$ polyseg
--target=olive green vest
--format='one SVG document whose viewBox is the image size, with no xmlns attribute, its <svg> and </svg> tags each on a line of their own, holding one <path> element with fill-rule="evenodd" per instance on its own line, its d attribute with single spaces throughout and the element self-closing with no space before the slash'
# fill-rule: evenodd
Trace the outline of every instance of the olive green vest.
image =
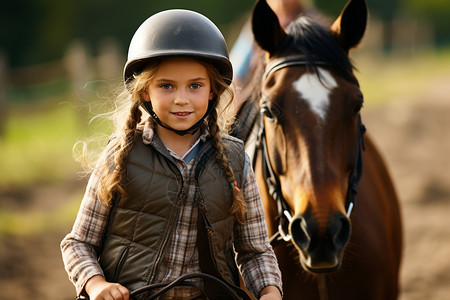
<svg viewBox="0 0 450 300">
<path fill-rule="evenodd" d="M 127 169 L 126 188 L 128 195 L 117 200 L 112 208 L 100 256 L 100 262 L 107 281 L 118 282 L 132 290 L 153 283 L 162 256 L 174 230 L 187 185 L 167 150 L 159 139 L 150 145 L 145 145 L 139 137 L 129 154 L 127 161 Z M 210 233 L 210 250 L 217 272 L 229 283 L 238 284 L 238 271 L 236 267 L 233 250 L 233 228 L 235 220 L 234 216 L 227 214 L 232 204 L 232 190 L 215 158 L 215 153 L 211 140 L 207 139 L 201 146 L 195 161 L 193 176 L 197 187 L 196 201 L 204 202 L 207 217 L 213 229 Z M 223 136 L 224 150 L 239 186 L 241 186 L 245 159 L 243 143 L 238 139 L 228 136 Z"/>
</svg>

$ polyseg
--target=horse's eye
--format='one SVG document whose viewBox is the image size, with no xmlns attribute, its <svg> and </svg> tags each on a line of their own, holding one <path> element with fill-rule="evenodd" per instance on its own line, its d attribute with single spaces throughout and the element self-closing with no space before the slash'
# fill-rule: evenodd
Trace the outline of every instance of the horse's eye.
<svg viewBox="0 0 450 300">
<path fill-rule="evenodd" d="M 355 106 L 354 110 L 354 114 L 358 114 L 363 106 L 362 100 L 361 102 L 357 102 L 359 103 Z"/>
<path fill-rule="evenodd" d="M 275 117 L 271 110 L 270 111 L 269 107 L 266 106 L 261 108 L 261 112 L 265 115 L 268 120 L 272 122 L 275 121 Z"/>
<path fill-rule="evenodd" d="M 353 111 L 353 112 L 356 116 L 360 111 L 363 106 L 363 97 L 361 94 L 360 96 L 357 103 L 356 104 Z"/>
</svg>

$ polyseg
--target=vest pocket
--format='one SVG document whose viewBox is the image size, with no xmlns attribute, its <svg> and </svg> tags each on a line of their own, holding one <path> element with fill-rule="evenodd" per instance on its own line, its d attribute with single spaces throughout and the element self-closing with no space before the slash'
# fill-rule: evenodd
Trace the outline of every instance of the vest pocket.
<svg viewBox="0 0 450 300">
<path fill-rule="evenodd" d="M 129 248 L 127 246 L 121 253 L 119 257 L 119 259 L 115 269 L 113 278 L 113 282 L 117 282 L 118 281 L 121 270 L 127 258 L 129 252 Z"/>
</svg>

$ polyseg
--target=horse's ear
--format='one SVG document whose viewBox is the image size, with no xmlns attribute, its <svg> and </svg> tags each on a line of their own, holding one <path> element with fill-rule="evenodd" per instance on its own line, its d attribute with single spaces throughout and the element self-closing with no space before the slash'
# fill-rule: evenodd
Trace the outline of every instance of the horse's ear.
<svg viewBox="0 0 450 300">
<path fill-rule="evenodd" d="M 335 37 L 339 43 L 344 49 L 347 52 L 358 45 L 362 38 L 366 29 L 368 13 L 367 10 L 367 6 L 365 0 L 349 0 L 339 16 L 330 28 L 330 31 Z"/>
<path fill-rule="evenodd" d="M 266 51 L 271 55 L 273 55 L 279 47 L 281 43 L 286 36 L 286 34 L 279 22 L 278 18 L 274 12 L 270 7 L 265 0 L 259 0 L 255 5 L 253 10 L 252 21 L 252 28 L 255 39 L 259 46 Z"/>
</svg>

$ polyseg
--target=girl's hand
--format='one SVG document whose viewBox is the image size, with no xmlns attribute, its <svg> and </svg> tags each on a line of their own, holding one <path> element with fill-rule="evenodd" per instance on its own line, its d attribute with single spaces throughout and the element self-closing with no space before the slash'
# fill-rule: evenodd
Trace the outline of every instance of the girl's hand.
<svg viewBox="0 0 450 300">
<path fill-rule="evenodd" d="M 85 286 L 85 291 L 89 296 L 91 300 L 129 300 L 129 293 L 128 289 L 117 283 L 113 283 L 107 282 L 102 276 L 98 275 L 93 277 L 88 280 Z"/>
<path fill-rule="evenodd" d="M 260 293 L 260 300 L 280 300 L 282 299 L 280 291 L 274 286 L 266 286 Z"/>
</svg>

